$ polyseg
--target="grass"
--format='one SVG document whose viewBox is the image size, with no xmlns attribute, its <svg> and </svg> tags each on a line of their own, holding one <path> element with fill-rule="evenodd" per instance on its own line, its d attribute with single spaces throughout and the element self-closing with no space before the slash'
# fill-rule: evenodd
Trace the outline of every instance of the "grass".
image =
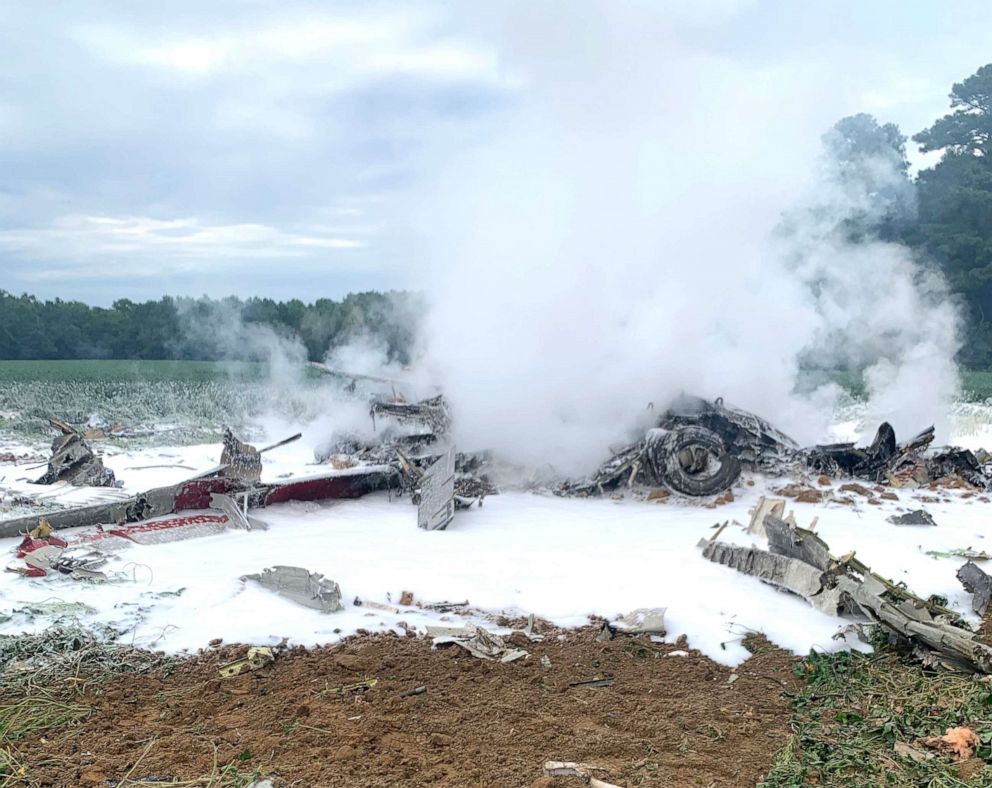
<svg viewBox="0 0 992 788">
<path fill-rule="evenodd" d="M 0 673 L 3 677 L 0 699 L 14 695 L 33 697 L 39 687 L 46 688 L 70 685 L 81 691 L 89 681 L 99 682 L 124 673 L 143 672 L 157 667 L 169 671 L 177 662 L 175 658 L 137 648 L 118 641 L 118 632 L 107 625 L 88 630 L 74 622 L 63 621 L 39 633 L 28 633 L 17 635 L 0 635 Z M 28 669 L 11 669 L 10 664 L 17 662 L 23 663 Z"/>
<path fill-rule="evenodd" d="M 992 371 L 962 370 L 961 374 L 962 384 L 962 394 L 964 400 L 971 401 L 983 401 L 992 397 Z"/>
<path fill-rule="evenodd" d="M 116 642 L 117 632 L 109 628 L 96 632 L 84 629 L 76 623 L 63 623 L 38 634 L 0 635 L 0 788 L 21 785 L 29 781 L 28 770 L 16 753 L 16 743 L 39 738 L 44 732 L 73 725 L 92 713 L 93 707 L 75 701 L 89 681 L 101 681 L 123 673 L 158 668 L 169 669 L 174 663 L 173 659 Z"/>
<path fill-rule="evenodd" d="M 164 440 L 176 445 L 215 440 L 222 424 L 241 429 L 258 414 L 275 412 L 292 421 L 314 416 L 325 407 L 326 378 L 311 369 L 300 366 L 300 376 L 286 374 L 285 370 L 270 371 L 266 364 L 156 361 L 0 361 L 0 432 L 8 432 L 22 439 L 49 438 L 48 417 L 55 415 L 77 425 L 86 424 L 92 416 L 108 425 L 119 424 L 132 430 L 131 436 L 113 440 L 159 444 Z"/>
<path fill-rule="evenodd" d="M 27 775 L 27 767 L 22 764 L 17 758 L 12 749 L 0 743 L 0 788 L 7 788 L 15 785 Z"/>
<path fill-rule="evenodd" d="M 62 704 L 49 700 L 33 699 L 22 701 L 11 707 L 0 707 L 0 720 L 4 719 L 9 709 L 14 709 L 9 718 L 15 725 L 15 730 L 9 737 L 4 735 L 4 722 L 0 721 L 0 788 L 12 788 L 30 783 L 30 773 L 28 767 L 19 761 L 14 751 L 6 742 L 25 737 L 30 734 L 53 730 L 79 721 L 92 712 L 92 708 L 73 704 Z M 247 767 L 239 758 L 224 766 L 214 765 L 208 774 L 189 779 L 162 780 L 159 776 L 151 780 L 135 777 L 144 758 L 155 743 L 153 739 L 127 774 L 116 783 L 117 788 L 138 788 L 142 786 L 154 786 L 160 788 L 244 788 L 263 778 L 262 769 Z"/>
<path fill-rule="evenodd" d="M 0 788 L 17 785 L 26 779 L 29 770 L 20 761 L 13 746 L 16 742 L 35 737 L 43 732 L 73 724 L 87 716 L 94 710 L 89 706 L 60 700 L 41 693 L 35 693 L 28 697 L 0 705 Z"/>
<path fill-rule="evenodd" d="M 223 788 L 246 788 L 262 778 L 261 768 L 246 770 L 238 758 L 223 767 L 217 767 L 215 747 L 215 764 L 208 775 L 187 779 L 163 780 L 159 778 L 150 779 L 132 778 L 144 758 L 156 743 L 154 738 L 126 775 L 116 783 L 116 788 L 139 788 L 143 786 L 155 786 L 155 788 Z"/>
<path fill-rule="evenodd" d="M 827 383 L 835 383 L 847 392 L 853 399 L 860 400 L 867 398 L 867 388 L 863 373 L 856 371 L 838 371 L 833 373 L 809 372 L 801 374 L 798 389 L 805 392 Z M 959 370 L 961 386 L 961 399 L 968 402 L 981 402 L 992 397 L 992 371 L 965 369 Z"/>
<path fill-rule="evenodd" d="M 0 380 L 13 381 L 104 381 L 108 380 L 167 381 L 208 381 L 232 379 L 260 380 L 268 377 L 268 366 L 262 363 L 244 362 L 171 361 L 138 360 L 0 360 Z"/>
<path fill-rule="evenodd" d="M 204 776 L 187 780 L 164 781 L 157 779 L 152 781 L 127 779 L 116 782 L 116 788 L 140 788 L 144 786 L 151 788 L 246 788 L 262 778 L 261 772 L 257 769 L 250 772 L 243 771 L 232 764 Z"/>
<path fill-rule="evenodd" d="M 761 788 L 796 788 L 807 785 L 842 786 L 922 786 L 954 788 L 992 785 L 992 693 L 992 686 L 982 677 L 946 673 L 934 674 L 887 648 L 870 655 L 854 652 L 810 655 L 800 666 L 808 679 L 802 691 L 793 698 L 791 723 L 794 734 L 778 754 Z M 913 746 L 920 738 L 943 735 L 949 727 L 970 726 L 983 742 L 976 755 L 987 762 L 975 761 L 967 771 L 944 756 L 918 762 L 894 752 L 897 741 Z"/>
<path fill-rule="evenodd" d="M 78 702 L 81 693 L 90 682 L 98 685 L 124 673 L 158 670 L 168 673 L 176 664 L 176 659 L 117 642 L 117 634 L 113 629 L 87 630 L 73 622 L 63 623 L 41 633 L 0 637 L 0 788 L 9 788 L 31 784 L 30 767 L 19 758 L 17 747 L 37 741 L 44 733 L 66 728 L 80 722 L 95 711 L 94 707 Z M 246 750 L 225 766 L 218 765 L 215 752 L 214 765 L 208 774 L 186 780 L 141 780 L 140 764 L 156 742 L 153 738 L 131 769 L 117 784 L 119 788 L 145 786 L 184 788 L 244 788 L 262 777 L 260 768 L 248 766 L 253 755 Z M 170 693 L 161 693 L 160 702 L 167 702 Z M 28 667 L 22 670 L 12 663 L 20 663 Z"/>
<path fill-rule="evenodd" d="M 14 702 L 0 705 L 0 742 L 15 742 L 49 729 L 74 723 L 82 719 L 92 711 L 92 707 L 80 704 L 65 702 L 41 693 L 36 693 L 31 696 Z"/>
<path fill-rule="evenodd" d="M 0 382 L 140 382 L 151 383 L 172 381 L 192 383 L 236 381 L 245 382 L 265 382 L 269 377 L 269 367 L 266 363 L 229 361 L 113 360 L 0 360 Z M 855 399 L 863 399 L 866 395 L 864 375 L 857 371 L 839 371 L 830 373 L 809 371 L 801 374 L 799 390 L 808 390 L 829 382 L 837 383 Z M 961 369 L 962 397 L 969 401 L 982 401 L 992 397 L 992 371 Z M 323 380 L 322 376 L 312 370 L 301 369 L 304 379 L 314 382 Z"/>
</svg>

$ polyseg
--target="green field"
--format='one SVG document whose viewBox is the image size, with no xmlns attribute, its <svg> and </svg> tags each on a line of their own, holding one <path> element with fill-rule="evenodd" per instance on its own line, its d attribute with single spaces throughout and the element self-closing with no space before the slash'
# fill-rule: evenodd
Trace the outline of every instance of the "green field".
<svg viewBox="0 0 992 788">
<path fill-rule="evenodd" d="M 267 377 L 268 370 L 267 365 L 261 363 L 241 362 L 110 360 L 0 360 L 0 381 L 34 381 L 57 380 L 90 381 L 109 380 L 178 381 L 203 381 L 227 379 L 260 380 Z"/>
<path fill-rule="evenodd" d="M 992 397 L 992 371 L 963 370 L 961 374 L 962 382 L 962 398 L 968 401 L 983 401 Z"/>
<path fill-rule="evenodd" d="M 240 362 L 125 360 L 0 360 L 0 382 L 61 381 L 229 381 L 260 382 L 269 379 L 269 368 L 265 363 Z M 809 389 L 826 382 L 836 382 L 857 399 L 866 395 L 862 374 L 855 372 L 837 372 L 829 374 L 803 374 L 799 389 Z M 992 397 L 992 371 L 961 370 L 962 398 L 969 401 L 981 401 Z M 301 379 L 309 381 L 320 380 L 322 376 L 307 368 L 301 368 Z"/>
<path fill-rule="evenodd" d="M 866 395 L 866 388 L 863 375 L 858 372 L 841 371 L 828 374 L 822 373 L 810 373 L 802 375 L 798 389 L 803 390 L 810 390 L 819 385 L 830 382 L 836 383 L 856 399 L 864 399 Z M 961 389 L 961 400 L 971 402 L 980 402 L 992 397 L 992 371 L 960 369 Z"/>
<path fill-rule="evenodd" d="M 172 361 L 140 360 L 0 360 L 0 407 L 2 407 L 2 387 L 4 383 L 57 381 L 62 382 L 106 382 L 138 381 L 147 383 L 162 382 L 201 382 L 264 383 L 270 379 L 268 364 L 249 362 Z M 863 376 L 857 372 L 827 373 L 802 373 L 797 389 L 806 391 L 828 382 L 837 383 L 856 399 L 864 398 L 866 392 Z M 992 397 L 992 371 L 961 370 L 962 399 L 968 401 L 982 401 Z M 294 383 L 327 380 L 313 370 L 301 366 L 299 375 Z"/>
<path fill-rule="evenodd" d="M 241 429 L 262 413 L 275 414 L 294 420 L 313 418 L 324 406 L 322 392 L 326 378 L 303 366 L 297 375 L 287 369 L 274 376 L 266 364 L 239 362 L 139 361 L 102 361 L 60 360 L 56 361 L 0 361 L 0 432 L 24 438 L 48 435 L 47 419 L 53 416 L 78 424 L 122 425 L 145 436 L 158 436 L 170 442 L 192 442 L 215 438 L 223 425 Z"/>
</svg>

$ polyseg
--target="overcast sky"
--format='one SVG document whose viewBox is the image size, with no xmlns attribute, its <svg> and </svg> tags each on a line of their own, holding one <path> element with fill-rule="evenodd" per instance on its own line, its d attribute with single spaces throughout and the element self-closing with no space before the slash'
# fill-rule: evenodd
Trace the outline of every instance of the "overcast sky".
<svg viewBox="0 0 992 788">
<path fill-rule="evenodd" d="M 992 3 L 735 1 L 502 3 L 250 2 L 97 2 L 0 0 L 0 289 L 107 304 L 117 298 L 157 298 L 164 294 L 336 298 L 354 290 L 417 287 L 433 247 L 422 236 L 419 217 L 430 213 L 439 174 L 450 192 L 437 209 L 450 205 L 452 182 L 468 194 L 486 184 L 459 179 L 459 154 L 498 141 L 511 116 L 529 102 L 581 102 L 581 86 L 593 79 L 616 80 L 618 90 L 654 80 L 657 62 L 647 57 L 621 59 L 622 69 L 605 67 L 633 36 L 650 35 L 659 49 L 692 53 L 655 76 L 683 87 L 664 107 L 646 92 L 643 109 L 612 122 L 636 124 L 645 112 L 675 118 L 695 111 L 694 93 L 705 94 L 720 75 L 767 95 L 761 120 L 780 142 L 785 162 L 813 158 L 820 133 L 841 116 L 865 110 L 913 135 L 946 110 L 949 87 L 992 59 Z M 743 110 L 732 101 L 701 119 L 734 135 Z M 506 160 L 493 177 L 524 177 Z M 576 122 L 589 123 L 598 108 L 591 107 Z"/>
</svg>

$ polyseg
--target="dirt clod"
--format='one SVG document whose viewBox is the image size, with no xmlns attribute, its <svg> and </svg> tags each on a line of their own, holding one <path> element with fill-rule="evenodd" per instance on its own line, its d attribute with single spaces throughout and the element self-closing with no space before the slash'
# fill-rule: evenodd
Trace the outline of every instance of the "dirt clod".
<svg viewBox="0 0 992 788">
<path fill-rule="evenodd" d="M 817 503 L 823 500 L 823 493 L 819 489 L 800 484 L 793 483 L 774 490 L 773 492 L 780 496 L 794 500 L 797 502 L 812 503 Z"/>
</svg>

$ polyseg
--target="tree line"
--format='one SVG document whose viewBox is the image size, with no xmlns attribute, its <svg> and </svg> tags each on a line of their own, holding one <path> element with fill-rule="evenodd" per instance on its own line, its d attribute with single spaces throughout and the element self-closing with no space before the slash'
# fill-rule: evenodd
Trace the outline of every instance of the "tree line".
<svg viewBox="0 0 992 788">
<path fill-rule="evenodd" d="M 419 295 L 403 292 L 367 292 L 350 294 L 341 300 L 319 299 L 309 304 L 297 299 L 279 303 L 269 298 L 166 298 L 139 303 L 126 299 L 116 300 L 110 308 L 93 307 L 77 301 L 41 300 L 27 294 L 19 296 L 0 290 L 0 359 L 146 359 L 169 360 L 265 360 L 280 341 L 285 348 L 300 343 L 310 360 L 321 361 L 329 350 L 358 339 L 383 351 L 389 360 L 408 364 L 413 345 L 417 316 L 422 310 Z"/>
</svg>

